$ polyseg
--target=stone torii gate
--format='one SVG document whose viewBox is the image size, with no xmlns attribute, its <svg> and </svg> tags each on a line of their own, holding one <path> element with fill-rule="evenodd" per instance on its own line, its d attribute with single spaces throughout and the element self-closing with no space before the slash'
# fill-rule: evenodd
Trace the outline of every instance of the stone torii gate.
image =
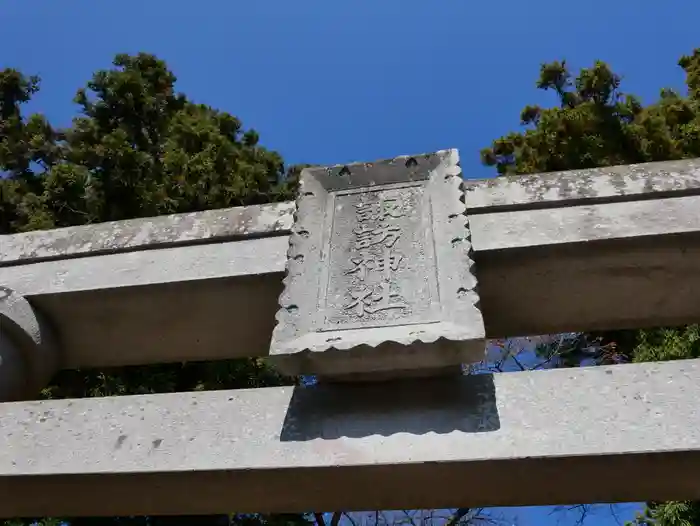
<svg viewBox="0 0 700 526">
<path fill-rule="evenodd" d="M 0 236 L 0 397 L 0 508 L 0 516 L 132 515 L 428 508 L 682 499 L 700 499 L 700 362 L 687 361 L 473 376 L 455 374 L 458 365 L 483 359 L 485 338 L 618 328 L 640 328 L 700 321 L 700 159 L 462 182 L 454 149 L 432 154 L 304 171 L 297 203 L 271 204 Z M 245 357 L 269 357 L 285 372 L 319 375 L 320 382 L 314 386 L 45 401 L 30 401 L 56 370 Z"/>
</svg>

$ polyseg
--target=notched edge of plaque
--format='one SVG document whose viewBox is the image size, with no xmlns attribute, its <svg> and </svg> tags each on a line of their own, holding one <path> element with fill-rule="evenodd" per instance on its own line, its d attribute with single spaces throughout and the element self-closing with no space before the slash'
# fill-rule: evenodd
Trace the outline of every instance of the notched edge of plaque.
<svg viewBox="0 0 700 526">
<path fill-rule="evenodd" d="M 485 330 L 480 308 L 476 277 L 473 271 L 472 246 L 458 153 L 455 148 L 426 154 L 400 156 L 370 163 L 357 163 L 304 169 L 300 175 L 293 226 L 288 249 L 285 276 L 270 347 L 270 355 L 285 372 L 296 374 L 329 374 L 362 371 L 399 369 L 406 367 L 405 361 L 395 354 L 400 348 L 434 346 L 439 342 L 435 351 L 453 355 L 452 363 L 458 363 L 457 355 L 465 362 L 479 361 L 485 351 Z M 391 326 L 372 329 L 373 341 L 356 338 L 352 329 L 324 332 L 321 338 L 314 331 L 312 315 L 303 316 L 303 309 L 317 308 L 318 274 L 321 248 L 331 234 L 323 229 L 329 192 L 351 188 L 378 186 L 414 181 L 426 181 L 426 190 L 430 192 L 433 209 L 432 229 L 434 234 L 440 294 L 441 320 L 417 330 L 418 326 Z M 381 165 L 405 169 L 409 162 L 418 168 L 406 179 L 367 183 L 367 179 L 351 180 L 358 167 L 365 175 L 371 168 Z M 393 366 L 385 359 L 372 360 L 371 356 L 385 349 L 392 352 L 385 358 L 397 360 Z M 415 368 L 431 368 L 434 357 L 415 361 Z M 365 370 L 350 354 L 369 361 Z M 461 255 L 447 254 L 446 250 L 458 250 Z M 322 354 L 328 366 L 319 365 Z M 427 165 L 420 166 L 419 160 L 428 160 Z M 358 353 L 348 353 L 348 349 L 356 349 Z M 336 180 L 330 183 L 328 177 Z"/>
<path fill-rule="evenodd" d="M 438 187 L 430 193 L 433 200 L 433 222 L 440 294 L 440 301 L 442 308 L 442 321 L 456 327 L 469 327 L 475 338 L 481 338 L 485 343 L 485 328 L 481 311 L 478 290 L 478 282 L 474 269 L 473 249 L 464 185 L 457 149 L 444 151 L 445 160 L 428 184 Z M 478 335 L 473 332 L 478 330 Z"/>
</svg>

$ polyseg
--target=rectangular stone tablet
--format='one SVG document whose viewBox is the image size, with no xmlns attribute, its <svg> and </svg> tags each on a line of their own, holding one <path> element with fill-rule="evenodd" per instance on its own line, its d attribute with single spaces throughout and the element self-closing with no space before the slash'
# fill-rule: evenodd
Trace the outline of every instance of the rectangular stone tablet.
<svg viewBox="0 0 700 526">
<path fill-rule="evenodd" d="M 457 150 L 448 150 L 430 154 L 398 157 L 392 160 L 306 169 L 301 174 L 296 219 L 291 233 L 287 273 L 271 344 L 271 357 L 281 370 L 289 374 L 315 374 L 334 377 L 376 372 L 434 370 L 484 358 L 485 334 L 470 255 L 471 245 Z"/>
</svg>

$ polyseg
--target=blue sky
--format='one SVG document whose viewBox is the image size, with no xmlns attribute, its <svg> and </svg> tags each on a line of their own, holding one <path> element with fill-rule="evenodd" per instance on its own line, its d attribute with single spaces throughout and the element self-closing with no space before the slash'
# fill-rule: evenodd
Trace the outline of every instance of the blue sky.
<svg viewBox="0 0 700 526">
<path fill-rule="evenodd" d="M 73 2 L 50 0 L 3 0 L 0 9 L 5 44 L 0 51 L 0 67 L 16 67 L 43 78 L 42 89 L 31 108 L 46 113 L 55 124 L 68 124 L 75 111 L 70 99 L 95 69 L 108 67 L 114 53 L 148 51 L 165 59 L 178 77 L 178 89 L 197 101 L 232 112 L 260 133 L 262 144 L 279 151 L 288 162 L 331 164 L 458 147 L 466 177 L 488 177 L 493 171 L 480 165 L 479 150 L 504 133 L 518 128 L 519 111 L 527 103 L 551 104 L 554 98 L 533 88 L 541 62 L 565 58 L 575 68 L 589 65 L 597 58 L 608 62 L 624 77 L 622 89 L 652 101 L 662 86 L 681 87 L 683 74 L 676 64 L 678 57 L 700 45 L 700 2 L 667 3 L 638 0 L 567 2 L 556 1 L 380 0 L 329 1 L 313 0 L 198 1 L 124 0 L 117 2 Z M 573 524 L 573 518 L 543 509 L 517 510 L 518 525 Z M 601 507 L 588 524 L 617 524 L 608 507 Z"/>
</svg>

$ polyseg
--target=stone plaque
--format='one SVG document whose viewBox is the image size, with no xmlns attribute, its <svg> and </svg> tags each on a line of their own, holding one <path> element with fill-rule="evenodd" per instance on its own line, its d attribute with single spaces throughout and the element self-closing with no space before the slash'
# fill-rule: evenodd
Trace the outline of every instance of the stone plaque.
<svg viewBox="0 0 700 526">
<path fill-rule="evenodd" d="M 471 245 L 456 149 L 430 154 L 400 157 L 391 160 L 303 170 L 301 175 L 296 218 L 292 229 L 286 279 L 271 343 L 271 358 L 288 374 L 315 374 L 339 377 L 359 373 L 435 369 L 483 359 L 485 334 L 470 256 Z"/>
</svg>

